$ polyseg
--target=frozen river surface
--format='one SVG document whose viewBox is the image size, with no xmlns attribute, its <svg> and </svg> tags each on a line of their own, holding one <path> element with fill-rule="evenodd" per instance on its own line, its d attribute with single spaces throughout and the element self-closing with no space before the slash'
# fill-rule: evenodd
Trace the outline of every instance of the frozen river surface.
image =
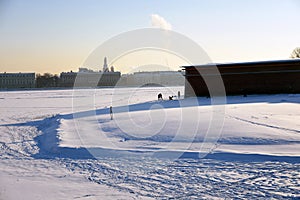
<svg viewBox="0 0 300 200">
<path fill-rule="evenodd" d="M 0 92 L 0 199 L 219 199 L 230 198 L 239 199 L 300 198 L 300 95 L 274 95 L 239 97 L 227 97 L 227 104 L 217 109 L 218 114 L 215 125 L 221 125 L 214 130 L 222 130 L 208 135 L 214 111 L 208 98 L 172 100 L 157 101 L 157 95 L 160 91 L 165 98 L 183 91 L 182 86 L 172 88 L 149 88 L 89 89 L 74 91 L 70 90 L 22 91 Z M 113 105 L 113 121 L 108 108 Z"/>
</svg>

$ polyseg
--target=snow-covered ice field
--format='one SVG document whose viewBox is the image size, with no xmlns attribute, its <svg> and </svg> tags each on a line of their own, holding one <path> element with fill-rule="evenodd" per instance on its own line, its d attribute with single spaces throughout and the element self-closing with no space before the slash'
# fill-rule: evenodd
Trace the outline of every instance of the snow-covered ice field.
<svg viewBox="0 0 300 200">
<path fill-rule="evenodd" d="M 0 91 L 0 199 L 209 199 L 241 199 L 300 198 L 300 94 L 260 95 L 251 95 L 247 97 L 237 96 L 227 97 L 227 105 L 211 106 L 209 98 L 166 100 L 169 95 L 176 95 L 179 90 L 183 96 L 184 87 L 160 88 L 146 88 L 90 89 L 72 90 Z M 163 93 L 165 101 L 156 101 L 158 92 Z M 113 105 L 113 120 L 110 119 L 109 105 Z M 212 118 L 215 112 L 217 118 Z"/>
</svg>

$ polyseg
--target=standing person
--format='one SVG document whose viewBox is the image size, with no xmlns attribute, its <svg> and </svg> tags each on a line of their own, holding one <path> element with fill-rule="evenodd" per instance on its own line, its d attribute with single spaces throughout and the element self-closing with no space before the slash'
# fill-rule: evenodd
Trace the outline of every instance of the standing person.
<svg viewBox="0 0 300 200">
<path fill-rule="evenodd" d="M 113 120 L 113 115 L 112 106 L 110 106 L 110 112 L 111 120 Z"/>
<path fill-rule="evenodd" d="M 178 101 L 180 98 L 180 91 L 178 91 Z"/>
<path fill-rule="evenodd" d="M 162 94 L 160 92 L 158 95 L 158 100 L 163 100 Z"/>
</svg>

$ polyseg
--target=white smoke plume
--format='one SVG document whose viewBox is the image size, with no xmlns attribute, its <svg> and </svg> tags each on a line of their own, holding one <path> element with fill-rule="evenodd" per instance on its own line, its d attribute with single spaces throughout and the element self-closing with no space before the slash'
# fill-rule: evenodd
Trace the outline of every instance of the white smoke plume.
<svg viewBox="0 0 300 200">
<path fill-rule="evenodd" d="M 166 30 L 170 30 L 172 29 L 172 25 L 168 22 L 162 17 L 157 14 L 152 14 L 151 17 L 151 25 L 154 27 L 160 28 Z"/>
</svg>

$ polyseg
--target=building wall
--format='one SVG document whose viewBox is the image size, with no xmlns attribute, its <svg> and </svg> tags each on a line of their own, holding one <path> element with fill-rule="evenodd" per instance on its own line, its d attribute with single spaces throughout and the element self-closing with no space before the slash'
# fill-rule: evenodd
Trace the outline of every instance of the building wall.
<svg viewBox="0 0 300 200">
<path fill-rule="evenodd" d="M 76 79 L 77 73 L 75 72 L 62 72 L 60 75 L 59 84 L 57 84 L 61 87 L 73 87 Z"/>
<path fill-rule="evenodd" d="M 149 86 L 153 85 L 170 86 L 183 86 L 185 80 L 184 76 L 182 72 L 174 71 L 155 71 L 153 72 L 136 72 L 132 74 L 129 74 L 123 75 L 118 85 L 127 86 L 145 86 L 149 85 Z"/>
<path fill-rule="evenodd" d="M 300 93 L 300 60 L 287 60 L 283 61 L 270 61 L 246 63 L 220 64 L 216 65 L 219 71 L 223 81 L 227 95 L 265 94 L 288 93 Z M 199 66 L 185 66 L 186 74 L 186 85 L 185 92 L 186 96 L 210 96 L 210 94 L 204 79 L 208 80 L 211 82 L 217 82 L 218 78 L 217 74 L 210 70 L 214 67 L 207 65 L 203 65 Z"/>
<path fill-rule="evenodd" d="M 88 73 L 82 72 L 84 73 L 68 72 L 62 72 L 60 76 L 60 81 L 59 85 L 62 87 L 85 87 L 106 86 L 115 86 L 119 80 L 121 75 L 120 72 L 94 72 Z"/>
<path fill-rule="evenodd" d="M 0 73 L 0 87 L 1 89 L 20 88 L 34 88 L 35 86 L 35 73 Z"/>
</svg>

